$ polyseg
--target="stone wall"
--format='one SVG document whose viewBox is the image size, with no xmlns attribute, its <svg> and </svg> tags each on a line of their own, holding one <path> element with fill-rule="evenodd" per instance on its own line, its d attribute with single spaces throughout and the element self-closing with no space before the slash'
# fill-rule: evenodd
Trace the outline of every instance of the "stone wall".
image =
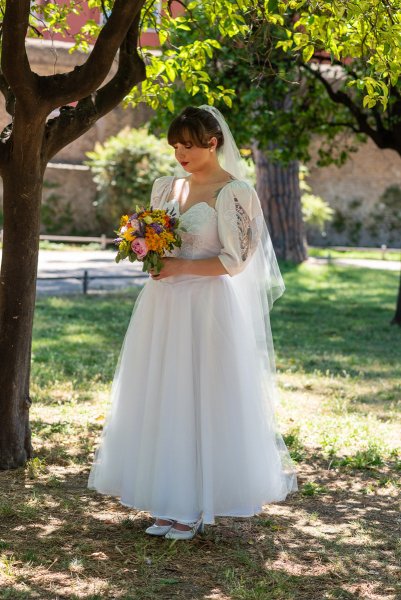
<svg viewBox="0 0 401 600">
<path fill-rule="evenodd" d="M 401 157 L 393 150 L 380 150 L 370 139 L 367 143 L 361 144 L 357 153 L 352 154 L 344 166 L 340 168 L 333 165 L 328 167 L 318 167 L 312 162 L 309 166 L 308 182 L 314 194 L 319 195 L 327 201 L 335 211 L 334 224 L 327 227 L 327 236 L 324 238 L 319 234 L 309 236 L 309 242 L 317 244 L 341 245 L 346 244 L 379 246 L 384 243 L 390 246 L 401 247 Z M 389 188 L 392 188 L 392 198 L 395 202 L 399 201 L 399 227 L 391 236 L 380 230 L 380 220 L 384 212 L 390 218 L 391 207 L 382 204 L 389 195 Z M 378 235 L 373 235 L 369 230 L 373 224 L 379 228 Z"/>
</svg>

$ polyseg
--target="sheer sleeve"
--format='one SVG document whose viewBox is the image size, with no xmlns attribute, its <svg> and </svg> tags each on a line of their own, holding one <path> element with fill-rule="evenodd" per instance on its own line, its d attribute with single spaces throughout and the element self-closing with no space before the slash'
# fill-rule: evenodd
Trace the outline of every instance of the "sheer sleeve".
<svg viewBox="0 0 401 600">
<path fill-rule="evenodd" d="M 235 180 L 222 189 L 216 201 L 216 207 L 218 219 L 218 232 L 222 247 L 218 257 L 229 275 L 233 276 L 233 283 L 238 295 L 243 298 L 245 307 L 260 305 L 262 314 L 266 316 L 271 309 L 275 301 L 283 294 L 285 287 L 256 190 L 245 181 Z"/>
<path fill-rule="evenodd" d="M 163 176 L 155 180 L 153 185 L 151 195 L 150 204 L 153 209 L 158 209 L 162 207 L 163 202 L 167 200 L 171 190 L 173 182 L 175 178 L 174 176 Z"/>
<path fill-rule="evenodd" d="M 219 258 L 229 275 L 234 276 L 244 270 L 256 250 L 261 236 L 264 219 L 259 199 L 255 190 L 244 181 L 234 181 L 221 190 L 216 202 L 216 207 L 218 218 L 218 232 L 222 247 Z"/>
</svg>

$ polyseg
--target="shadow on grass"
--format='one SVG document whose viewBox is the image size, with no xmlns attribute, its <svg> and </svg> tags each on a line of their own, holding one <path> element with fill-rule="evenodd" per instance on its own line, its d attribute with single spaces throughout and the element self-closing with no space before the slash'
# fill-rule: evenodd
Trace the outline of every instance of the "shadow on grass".
<svg viewBox="0 0 401 600">
<path fill-rule="evenodd" d="M 301 446 L 295 448 L 304 459 L 298 466 L 300 492 L 289 496 L 285 502 L 268 505 L 263 514 L 251 519 L 218 519 L 216 526 L 207 526 L 205 534 L 190 542 L 175 543 L 148 537 L 143 530 L 151 522 L 149 516 L 121 506 L 117 500 L 86 489 L 91 453 L 101 425 L 72 425 L 66 421 L 51 423 L 36 418 L 31 425 L 45 440 L 31 479 L 25 469 L 0 474 L 0 598 L 54 600 L 58 598 L 93 600 L 108 598 L 144 600 L 194 599 L 232 600 L 311 600 L 396 598 L 396 564 L 399 541 L 394 525 L 399 515 L 395 496 L 386 483 L 397 476 L 388 465 L 378 470 L 327 469 L 329 461 Z M 388 325 L 393 310 L 398 278 L 396 274 L 351 269 L 283 265 L 287 291 L 272 313 L 276 347 L 281 370 L 329 373 L 357 378 L 380 377 L 384 382 L 394 401 L 400 376 L 400 332 Z M 50 385 L 57 376 L 59 386 L 72 382 L 83 390 L 98 382 L 109 383 L 136 296 L 131 293 L 117 295 L 39 299 L 35 325 L 34 374 L 37 385 Z M 368 396 L 366 401 L 374 403 L 376 398 Z"/>
<path fill-rule="evenodd" d="M 117 500 L 87 489 L 88 466 L 74 473 L 66 471 L 58 482 L 45 474 L 31 481 L 23 469 L 0 474 L 0 480 L 11 507 L 5 511 L 3 495 L 0 528 L 0 562 L 9 566 L 9 573 L 3 576 L 0 597 L 15 600 L 30 598 L 50 599 L 67 597 L 89 600 L 112 598 L 149 600 L 225 598 L 239 599 L 316 600 L 338 598 L 375 598 L 374 593 L 395 599 L 397 537 L 393 527 L 398 515 L 396 500 L 387 495 L 363 496 L 360 487 L 373 478 L 371 473 L 355 472 L 351 480 L 339 472 L 325 471 L 320 460 L 309 457 L 307 463 L 300 465 L 300 484 L 316 475 L 326 491 L 316 497 L 305 497 L 300 492 L 288 496 L 285 502 L 267 505 L 263 514 L 249 519 L 218 518 L 215 526 L 207 526 L 204 534 L 189 542 L 173 542 L 147 536 L 143 531 L 151 521 L 148 515 L 121 506 Z"/>
</svg>

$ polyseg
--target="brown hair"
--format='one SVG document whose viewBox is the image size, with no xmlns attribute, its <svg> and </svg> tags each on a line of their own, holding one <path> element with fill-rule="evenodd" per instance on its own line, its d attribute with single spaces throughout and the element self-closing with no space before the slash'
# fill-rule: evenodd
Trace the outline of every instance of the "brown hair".
<svg viewBox="0 0 401 600">
<path fill-rule="evenodd" d="M 169 127 L 167 135 L 168 142 L 171 146 L 177 143 L 186 143 L 190 141 L 196 146 L 205 148 L 209 147 L 209 141 L 211 137 L 217 137 L 217 148 L 221 147 L 224 142 L 223 135 L 219 123 L 209 111 L 195 107 L 189 106 L 182 111 L 178 116 L 174 118 Z"/>
</svg>

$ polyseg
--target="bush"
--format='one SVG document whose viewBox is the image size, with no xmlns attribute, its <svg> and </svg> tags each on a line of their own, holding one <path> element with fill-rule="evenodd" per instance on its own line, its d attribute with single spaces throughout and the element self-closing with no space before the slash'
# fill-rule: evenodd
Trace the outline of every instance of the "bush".
<svg viewBox="0 0 401 600">
<path fill-rule="evenodd" d="M 374 239 L 381 243 L 385 240 L 389 244 L 399 243 L 401 224 L 401 189 L 399 185 L 395 184 L 388 187 L 381 196 L 378 202 L 369 216 L 367 228 Z"/>
<path fill-rule="evenodd" d="M 103 144 L 97 143 L 93 151 L 87 153 L 89 160 L 85 162 L 91 169 L 94 181 L 97 186 L 97 196 L 95 202 L 99 224 L 109 234 L 117 228 L 122 214 L 133 211 L 136 205 L 148 206 L 153 182 L 158 177 L 172 174 L 176 163 L 172 149 L 164 139 L 159 139 L 148 133 L 147 127 L 136 129 L 131 129 L 127 127 L 115 136 L 111 137 Z"/>
<path fill-rule="evenodd" d="M 311 187 L 306 183 L 305 178 L 308 174 L 308 169 L 304 166 L 300 166 L 300 177 L 301 199 L 303 219 L 306 226 L 307 230 L 317 230 L 324 235 L 325 224 L 333 219 L 334 211 L 324 199 L 311 193 Z"/>
</svg>

